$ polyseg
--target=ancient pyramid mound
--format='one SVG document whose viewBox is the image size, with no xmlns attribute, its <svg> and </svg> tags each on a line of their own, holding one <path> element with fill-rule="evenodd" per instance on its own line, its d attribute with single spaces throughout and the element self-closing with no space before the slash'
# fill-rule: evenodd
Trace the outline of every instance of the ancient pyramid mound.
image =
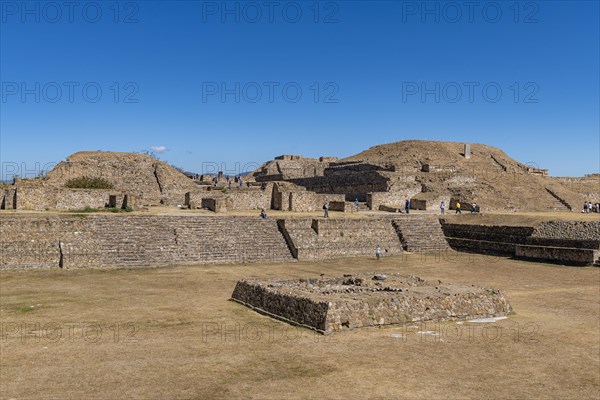
<svg viewBox="0 0 600 400">
<path fill-rule="evenodd" d="M 43 181 L 45 186 L 64 187 L 68 180 L 81 177 L 101 178 L 111 183 L 115 189 L 141 196 L 146 204 L 172 204 L 181 203 L 185 193 L 196 188 L 196 184 L 182 172 L 160 160 L 144 154 L 117 152 L 82 151 L 69 156 L 66 160 L 61 162 L 47 174 Z"/>
<path fill-rule="evenodd" d="M 258 181 L 286 180 L 321 193 L 343 193 L 350 202 L 355 198 L 368 202 L 368 193 L 388 193 L 382 197 L 382 205 L 402 206 L 405 199 L 420 200 L 429 210 L 435 210 L 443 199 L 448 205 L 459 200 L 465 205 L 475 202 L 487 210 L 524 211 L 578 210 L 585 200 L 600 201 L 598 178 L 593 176 L 582 178 L 554 178 L 547 176 L 548 171 L 540 168 L 534 164 L 525 164 L 511 158 L 499 148 L 480 144 L 470 144 L 466 155 L 465 143 L 415 140 L 406 140 L 372 147 L 358 154 L 339 160 L 321 159 L 307 159 L 297 156 L 291 159 L 275 159 L 263 165 L 253 174 Z"/>
</svg>

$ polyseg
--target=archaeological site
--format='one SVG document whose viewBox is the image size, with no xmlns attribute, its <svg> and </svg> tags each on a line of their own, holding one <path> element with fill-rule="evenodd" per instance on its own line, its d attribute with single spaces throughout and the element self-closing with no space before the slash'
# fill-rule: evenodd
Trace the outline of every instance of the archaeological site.
<svg viewBox="0 0 600 400">
<path fill-rule="evenodd" d="M 167 355 L 181 334 L 183 349 L 196 342 L 194 361 L 206 351 L 218 359 L 235 360 L 243 353 L 251 360 L 255 351 L 266 352 L 274 374 L 287 368 L 277 364 L 277 355 L 288 352 L 295 369 L 315 373 L 308 365 L 321 356 L 321 371 L 329 351 L 340 348 L 338 363 L 360 365 L 370 358 L 396 364 L 395 356 L 419 355 L 423 347 L 447 343 L 442 357 L 467 361 L 473 344 L 482 339 L 486 352 L 510 360 L 515 347 L 541 343 L 548 328 L 535 322 L 541 302 L 551 309 L 544 322 L 560 308 L 558 302 L 573 302 L 588 311 L 600 260 L 600 174 L 577 177 L 551 177 L 545 169 L 517 162 L 499 149 L 481 144 L 423 141 L 405 141 L 377 146 L 347 158 L 280 155 L 251 172 L 235 176 L 186 173 L 148 154 L 89 151 L 75 153 L 38 178 L 13 180 L 0 186 L 0 267 L 10 318 L 3 326 L 3 343 L 29 343 L 55 325 L 28 315 L 64 316 L 63 304 L 71 304 L 81 316 L 91 311 L 105 326 L 69 328 L 69 335 L 89 335 L 91 327 L 112 333 L 113 346 L 128 342 L 115 335 L 127 332 L 126 340 L 157 340 Z M 64 327 L 57 342 L 72 343 Z M 102 358 L 102 346 L 89 353 Z M 569 297 L 561 293 L 563 284 L 569 285 Z M 266 368 L 253 360 L 251 370 Z M 565 320 L 561 318 L 547 326 L 555 328 Z M 369 345 L 360 351 L 362 340 Z"/>
<path fill-rule="evenodd" d="M 507 215 L 531 212 L 577 212 L 584 201 L 594 205 L 594 212 L 598 213 L 600 175 L 591 175 L 580 178 L 557 178 L 548 176 L 548 171 L 514 161 L 499 149 L 479 144 L 421 141 L 405 141 L 374 147 L 344 160 L 333 157 L 308 158 L 292 155 L 278 156 L 247 175 L 231 177 L 223 175 L 190 175 L 146 154 L 102 152 L 80 152 L 70 156 L 41 178 L 19 179 L 1 188 L 1 219 L 2 251 L 1 268 L 107 268 L 268 261 L 320 260 L 333 258 L 371 256 L 379 245 L 383 256 L 399 255 L 405 252 L 435 252 L 454 251 L 491 254 L 575 265 L 599 265 L 600 221 L 552 220 L 551 216 L 532 224 L 477 223 L 478 219 L 457 218 L 457 204 L 461 204 L 462 212 L 482 217 L 496 213 Z M 82 181 L 103 182 L 103 187 L 72 187 Z M 325 202 L 333 218 L 321 218 Z M 267 218 L 258 218 L 261 210 L 275 213 Z M 444 215 L 440 215 L 442 202 L 445 206 Z"/>
</svg>

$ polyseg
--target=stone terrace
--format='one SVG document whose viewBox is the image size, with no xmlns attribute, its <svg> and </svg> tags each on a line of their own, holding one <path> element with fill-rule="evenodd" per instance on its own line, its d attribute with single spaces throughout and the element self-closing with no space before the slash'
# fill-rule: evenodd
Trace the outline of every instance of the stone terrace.
<svg viewBox="0 0 600 400">
<path fill-rule="evenodd" d="M 376 247 L 379 243 L 381 248 L 382 256 L 401 254 L 402 250 L 401 244 L 397 234 L 393 228 L 391 218 L 337 219 L 322 219 L 299 218 L 293 219 L 278 220 L 280 225 L 296 257 L 300 260 L 314 260 L 341 257 L 374 256 Z"/>
<path fill-rule="evenodd" d="M 256 217 L 224 217 L 130 216 L 82 216 L 2 218 L 0 225 L 0 268 L 37 268 L 60 267 L 71 268 L 94 267 L 123 267 L 177 265 L 212 263 L 239 263 L 253 261 L 284 261 L 293 259 L 287 244 L 278 227 L 275 220 L 263 220 Z"/>
<path fill-rule="evenodd" d="M 232 299 L 257 311 L 292 324 L 306 327 L 325 334 L 343 330 L 392 324 L 404 324 L 422 321 L 463 320 L 484 317 L 504 316 L 513 311 L 504 292 L 495 289 L 455 284 L 442 284 L 441 281 L 429 282 L 417 277 L 394 274 L 360 274 L 360 275 L 321 279 L 315 278 L 286 281 L 274 280 L 243 280 L 238 282 L 232 295 Z"/>
</svg>

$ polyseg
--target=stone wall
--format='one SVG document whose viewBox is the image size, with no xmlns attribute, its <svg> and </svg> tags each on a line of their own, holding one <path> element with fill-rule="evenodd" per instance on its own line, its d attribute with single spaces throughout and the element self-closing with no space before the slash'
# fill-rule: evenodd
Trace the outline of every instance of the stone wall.
<svg viewBox="0 0 600 400">
<path fill-rule="evenodd" d="M 392 192 L 378 192 L 368 193 L 366 199 L 368 207 L 372 210 L 379 210 L 380 205 L 384 205 L 390 207 L 400 208 L 404 209 L 405 201 L 412 198 L 416 194 L 421 192 L 420 187 L 415 186 L 413 187 Z"/>
<path fill-rule="evenodd" d="M 231 202 L 229 198 L 225 197 L 218 197 L 208 198 L 204 197 L 206 198 L 202 198 L 201 207 L 207 209 L 216 213 L 223 213 L 231 210 Z"/>
<path fill-rule="evenodd" d="M 599 250 L 565 247 L 538 246 L 528 245 L 517 245 L 515 251 L 515 257 L 546 262 L 558 263 L 570 265 L 579 265 L 584 266 L 594 264 L 598 258 L 599 254 Z"/>
<path fill-rule="evenodd" d="M 14 201 L 16 197 L 16 209 L 23 210 L 71 210 L 82 209 L 86 207 L 97 208 L 103 208 L 107 206 L 112 206 L 111 201 L 111 196 L 114 196 L 114 203 L 115 207 L 121 207 L 128 206 L 132 208 L 137 208 L 140 201 L 139 195 L 113 189 L 78 189 L 55 187 L 51 187 L 35 185 L 31 186 L 24 186 L 20 185 L 15 189 L 9 190 L 8 199 L 12 196 Z M 13 201 L 8 201 L 5 209 L 13 208 L 15 204 Z"/>
<path fill-rule="evenodd" d="M 498 226 L 442 223 L 443 229 L 449 244 L 454 250 L 478 253 L 511 256 L 515 256 L 519 258 L 572 265 L 591 265 L 596 263 L 599 257 L 600 243 L 599 222 L 559 221 L 549 221 L 542 223 L 535 227 L 517 226 Z"/>
<path fill-rule="evenodd" d="M 295 325 L 303 326 L 325 334 L 345 330 L 368 327 L 429 321 L 456 320 L 466 320 L 474 318 L 504 316 L 510 313 L 512 309 L 504 292 L 496 289 L 476 287 L 472 285 L 442 284 L 441 281 L 429 282 L 417 277 L 394 274 L 378 274 L 379 279 L 375 279 L 372 273 L 334 278 L 311 278 L 292 281 L 270 280 L 243 280 L 238 282 L 232 294 L 232 299 L 259 312 Z"/>
<path fill-rule="evenodd" d="M 298 212 L 309 212 L 322 210 L 323 205 L 326 201 L 333 202 L 344 202 L 345 196 L 342 194 L 328 194 L 316 193 L 311 191 L 296 189 L 289 190 L 286 188 L 281 188 L 274 191 L 273 209 L 280 210 Z"/>
<path fill-rule="evenodd" d="M 209 199 L 225 199 L 219 202 L 225 205 L 222 212 L 236 210 L 251 210 L 270 209 L 272 200 L 273 184 L 263 184 L 262 187 L 251 187 L 242 189 L 234 188 L 227 190 L 216 188 L 202 188 L 185 194 L 183 204 L 189 208 L 194 209 L 202 207 L 213 210 L 215 202 Z"/>
<path fill-rule="evenodd" d="M 165 216 L 107 215 L 83 215 L 79 216 L 42 217 L 34 216 L 4 216 L 0 221 L 0 268 L 85 268 L 141 267 L 171 265 L 184 265 L 210 263 L 238 263 L 250 261 L 284 261 L 293 259 L 287 244 L 277 225 L 276 220 L 253 217 Z"/>
<path fill-rule="evenodd" d="M 533 232 L 533 227 L 479 225 L 465 224 L 450 224 L 445 222 L 445 220 L 441 220 L 443 231 L 450 246 L 453 250 L 487 254 L 510 256 L 514 256 L 515 250 L 517 244 L 525 244 L 528 238 Z"/>
<path fill-rule="evenodd" d="M 571 239 L 600 240 L 600 221 L 548 221 L 542 223 L 535 227 L 532 236 L 535 237 Z"/>
</svg>

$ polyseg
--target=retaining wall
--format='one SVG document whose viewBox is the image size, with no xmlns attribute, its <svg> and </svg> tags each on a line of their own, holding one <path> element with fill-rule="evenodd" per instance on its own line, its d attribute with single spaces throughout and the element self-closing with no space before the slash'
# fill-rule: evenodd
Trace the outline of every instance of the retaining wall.
<svg viewBox="0 0 600 400">
<path fill-rule="evenodd" d="M 208 263 L 238 263 L 250 261 L 278 261 L 293 260 L 292 255 L 284 238 L 278 228 L 276 220 L 263 220 L 256 217 L 159 216 L 108 216 L 84 215 L 63 217 L 1 217 L 0 222 L 0 268 L 47 268 L 54 267 L 75 268 L 97 267 L 101 268 L 199 264 Z"/>
</svg>

